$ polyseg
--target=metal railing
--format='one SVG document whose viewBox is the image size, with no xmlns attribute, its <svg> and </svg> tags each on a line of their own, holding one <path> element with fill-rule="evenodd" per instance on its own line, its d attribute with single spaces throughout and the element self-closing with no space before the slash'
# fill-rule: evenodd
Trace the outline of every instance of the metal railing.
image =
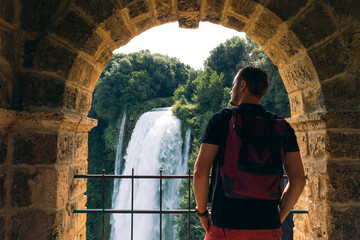
<svg viewBox="0 0 360 240">
<path fill-rule="evenodd" d="M 133 214 L 159 214 L 160 218 L 160 234 L 159 238 L 162 240 L 162 214 L 188 214 L 188 239 L 190 240 L 191 235 L 190 233 L 191 221 L 190 214 L 195 213 L 195 209 L 191 209 L 191 179 L 194 177 L 191 174 L 190 169 L 188 169 L 188 175 L 164 175 L 161 168 L 158 175 L 134 175 L 134 169 L 132 169 L 132 175 L 113 175 L 105 174 L 105 170 L 102 170 L 102 174 L 74 175 L 74 178 L 101 179 L 103 180 L 102 203 L 102 209 L 74 209 L 73 212 L 76 213 L 92 213 L 103 214 L 102 225 L 102 240 L 105 236 L 105 214 L 109 214 L 113 213 L 118 214 L 131 214 L 131 240 L 133 240 Z M 134 210 L 134 179 L 159 179 L 160 183 L 160 198 L 159 202 L 160 206 L 159 210 Z M 162 179 L 189 179 L 188 184 L 188 209 L 166 210 L 162 209 Z M 106 179 L 131 179 L 131 209 L 105 209 L 105 193 L 106 189 L 105 185 Z M 296 214 L 306 214 L 309 212 L 306 210 L 292 210 L 291 213 Z M 285 174 L 283 178 L 288 178 Z"/>
</svg>

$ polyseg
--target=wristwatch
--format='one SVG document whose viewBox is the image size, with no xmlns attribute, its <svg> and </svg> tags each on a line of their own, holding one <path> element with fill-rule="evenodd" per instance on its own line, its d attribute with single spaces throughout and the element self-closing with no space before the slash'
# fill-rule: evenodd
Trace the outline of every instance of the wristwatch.
<svg viewBox="0 0 360 240">
<path fill-rule="evenodd" d="M 196 215 L 199 217 L 207 217 L 208 215 L 208 209 L 207 209 L 203 212 L 202 213 L 198 211 L 197 207 L 196 206 L 195 211 Z"/>
</svg>

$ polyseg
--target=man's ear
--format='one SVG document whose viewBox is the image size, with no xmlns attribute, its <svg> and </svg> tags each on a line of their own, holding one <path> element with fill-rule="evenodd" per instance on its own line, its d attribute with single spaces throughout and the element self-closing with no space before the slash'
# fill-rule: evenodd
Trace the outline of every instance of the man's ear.
<svg viewBox="0 0 360 240">
<path fill-rule="evenodd" d="M 240 88 L 242 92 L 245 91 L 246 87 L 247 89 L 247 85 L 246 81 L 243 80 L 241 83 Z"/>
</svg>

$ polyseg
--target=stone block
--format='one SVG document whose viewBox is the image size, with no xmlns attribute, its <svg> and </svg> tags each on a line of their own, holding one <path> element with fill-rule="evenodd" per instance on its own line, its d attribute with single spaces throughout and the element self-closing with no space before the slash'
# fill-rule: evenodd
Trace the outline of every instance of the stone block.
<svg viewBox="0 0 360 240">
<path fill-rule="evenodd" d="M 172 1 L 170 0 L 156 0 L 154 1 L 155 3 L 156 17 L 159 22 L 163 24 L 175 21 L 177 20 L 175 13 L 176 12 L 172 4 Z"/>
<path fill-rule="evenodd" d="M 348 50 L 349 48 L 349 60 L 347 64 L 347 71 L 351 73 L 358 74 L 360 62 L 360 26 L 356 27 L 346 27 L 346 28 L 343 33 L 342 36 L 344 43 L 344 47 L 345 45 Z"/>
<path fill-rule="evenodd" d="M 85 229 L 86 223 L 86 214 L 77 213 L 73 213 L 74 208 L 75 209 L 85 209 L 86 207 L 87 198 L 86 196 L 82 196 L 73 201 L 69 202 L 66 208 L 67 212 L 66 219 L 67 225 L 66 232 L 70 235 L 72 236 L 75 235 L 71 233 L 77 233 L 82 230 Z"/>
<path fill-rule="evenodd" d="M 7 157 L 8 141 L 8 135 L 2 132 L 0 132 L 0 167 L 4 164 L 6 163 Z"/>
<path fill-rule="evenodd" d="M 73 11 L 69 10 L 70 11 L 66 12 L 63 18 L 59 18 L 55 23 L 51 31 L 63 38 L 67 40 L 74 46 L 79 49 L 81 49 L 85 43 L 89 38 L 92 34 L 96 27 L 91 25 Z"/>
<path fill-rule="evenodd" d="M 267 44 L 270 39 L 272 39 L 278 30 L 280 24 L 282 23 L 280 19 L 275 15 L 269 11 L 264 11 L 259 17 L 247 33 L 249 37 L 259 44 L 259 45 L 264 46 Z"/>
<path fill-rule="evenodd" d="M 90 111 L 92 99 L 92 93 L 84 91 L 82 91 L 79 95 L 79 102 L 78 111 L 84 115 L 87 116 L 89 111 Z"/>
<path fill-rule="evenodd" d="M 64 227 L 60 225 L 56 225 L 57 219 L 61 218 L 57 212 L 49 212 L 40 210 L 30 209 L 20 212 L 16 213 L 12 215 L 10 220 L 9 227 L 8 239 L 17 240 L 21 240 L 25 239 L 28 240 L 51 239 L 61 239 L 61 237 L 58 230 Z"/>
<path fill-rule="evenodd" d="M 85 133 L 76 133 L 74 139 L 74 150 L 75 158 L 78 159 L 87 159 L 88 155 L 88 134 L 87 132 Z"/>
<path fill-rule="evenodd" d="M 89 15 L 97 24 L 102 22 L 107 19 L 112 15 L 113 11 L 114 7 L 115 9 L 114 1 L 93 0 L 73 0 L 74 3 L 85 11 L 87 15 Z"/>
<path fill-rule="evenodd" d="M 314 2 L 310 8 L 309 8 L 302 14 L 294 20 L 290 28 L 299 39 L 303 45 L 307 48 L 333 34 L 337 30 L 336 25 L 333 19 L 325 9 L 321 2 Z M 292 1 L 290 2 L 296 2 Z M 296 1 L 297 2 L 301 1 Z"/>
<path fill-rule="evenodd" d="M 265 52 L 275 65 L 281 68 L 281 64 L 282 65 L 286 63 L 285 57 L 285 54 L 284 54 L 281 46 L 276 46 L 278 45 L 274 44 L 268 47 L 269 48 L 264 49 Z"/>
<path fill-rule="evenodd" d="M 135 18 L 143 15 L 149 12 L 150 10 L 150 6 L 149 6 L 147 1 L 143 0 L 142 0 L 133 1 L 133 2 L 127 6 L 128 12 L 130 19 L 134 19 Z"/>
<path fill-rule="evenodd" d="M 69 74 L 68 80 L 74 82 L 78 83 L 84 87 L 92 91 L 94 89 L 96 82 L 98 79 L 101 73 L 98 69 L 98 68 L 92 65 L 83 59 L 82 57 L 78 56 L 75 60 L 72 68 Z"/>
<path fill-rule="evenodd" d="M 199 27 L 199 23 L 200 17 L 199 13 L 198 13 L 194 12 L 196 13 L 179 14 L 179 18 L 178 23 L 179 21 L 179 27 L 183 28 L 194 29 L 195 29 Z"/>
<path fill-rule="evenodd" d="M 326 153 L 326 145 L 327 147 L 328 136 L 325 131 L 320 131 L 318 132 L 309 132 L 308 135 L 308 139 L 309 143 L 308 144 L 309 148 L 309 152 L 310 156 L 315 157 L 319 157 L 324 154 Z"/>
<path fill-rule="evenodd" d="M 322 91 L 320 84 L 319 84 L 308 87 L 304 89 L 302 89 L 303 96 L 304 102 L 303 100 L 304 108 L 304 113 L 309 113 L 326 111 L 326 106 L 324 102 L 324 99 Z"/>
<path fill-rule="evenodd" d="M 81 231 L 74 239 L 75 240 L 86 240 L 86 229 L 85 229 Z"/>
<path fill-rule="evenodd" d="M 238 31 L 242 31 L 242 30 L 246 24 L 246 23 L 239 19 L 233 16 L 227 16 L 225 22 L 223 24 L 224 26 Z"/>
<path fill-rule="evenodd" d="M 178 0 L 178 10 L 182 12 L 199 12 L 200 10 L 200 0 Z"/>
<path fill-rule="evenodd" d="M 298 91 L 290 93 L 289 95 L 289 99 L 291 112 L 291 116 L 294 117 L 301 115 L 304 113 L 304 101 L 302 93 L 299 89 Z M 285 81 L 284 80 L 284 85 L 287 86 L 285 83 Z"/>
<path fill-rule="evenodd" d="M 300 9 L 306 5 L 307 1 L 302 1 L 282 0 L 272 0 L 268 2 L 267 1 L 266 7 L 284 21 L 286 21 L 290 19 L 292 19 L 296 16 Z"/>
<path fill-rule="evenodd" d="M 306 158 L 309 155 L 308 150 L 308 140 L 306 132 L 301 132 L 297 131 L 296 134 L 298 144 L 300 152 L 302 158 Z"/>
<path fill-rule="evenodd" d="M 40 0 L 36 1 L 30 0 L 20 0 L 21 7 L 22 11 L 20 15 L 21 17 L 21 27 L 25 30 L 31 32 L 44 32 L 48 25 L 51 21 L 51 17 L 55 14 L 58 9 L 63 1 L 61 0 Z"/>
<path fill-rule="evenodd" d="M 355 202 L 360 200 L 360 193 L 359 189 L 360 183 L 360 161 L 349 161 L 347 162 L 337 162 L 339 163 L 334 162 L 328 163 L 327 169 L 329 185 L 329 192 L 327 198 L 329 201 L 342 203 L 351 201 L 355 201 Z"/>
<path fill-rule="evenodd" d="M 82 195 L 86 192 L 87 186 L 87 179 L 81 178 L 74 178 L 75 174 L 79 175 L 86 174 L 87 172 L 87 162 L 88 161 L 84 160 L 83 161 L 72 165 L 69 170 L 69 181 L 70 185 L 69 194 L 69 199 L 74 199 Z"/>
<path fill-rule="evenodd" d="M 340 205 L 338 206 L 334 205 L 330 205 L 330 209 L 329 212 L 331 217 L 326 219 L 329 226 L 328 233 L 328 239 L 337 239 L 341 240 L 356 239 L 360 236 L 360 208 L 358 204 L 352 205 L 344 205 L 346 206 Z"/>
<path fill-rule="evenodd" d="M 324 101 L 328 110 L 337 111 L 360 111 L 360 79 L 356 76 L 347 75 L 338 78 L 332 79 L 323 83 L 322 84 L 323 93 L 324 97 Z"/>
<path fill-rule="evenodd" d="M 353 19 L 355 19 L 359 20 L 360 16 L 360 13 L 359 2 L 355 0 L 344 0 L 340 1 L 336 0 L 326 0 L 323 2 L 327 3 L 329 8 L 334 9 L 333 13 L 338 23 L 342 22 L 349 23 L 349 21 L 353 21 Z"/>
<path fill-rule="evenodd" d="M 74 87 L 67 86 L 62 96 L 63 98 L 62 104 L 61 107 L 65 107 L 64 108 L 73 110 L 77 109 L 77 99 L 79 95 L 80 90 Z"/>
<path fill-rule="evenodd" d="M 9 65 L 13 66 L 15 63 L 15 56 L 16 58 L 15 49 L 15 43 L 14 45 L 15 40 L 14 36 L 14 32 L 12 32 L 4 30 L 0 30 L 0 58 L 2 58 L 9 63 Z"/>
<path fill-rule="evenodd" d="M 290 58 L 297 54 L 302 47 L 301 43 L 300 42 L 296 36 L 291 32 L 290 31 L 286 31 L 282 36 L 281 35 L 277 41 L 278 45 L 282 47 L 281 48 L 283 52 L 286 56 L 288 58 Z"/>
<path fill-rule="evenodd" d="M 57 152 L 57 147 L 58 133 L 26 132 L 16 132 L 13 137 L 13 145 L 12 164 L 25 164 L 29 165 L 42 164 L 52 164 L 56 162 Z"/>
<path fill-rule="evenodd" d="M 4 215 L 0 215 L 0 239 L 5 239 L 6 233 L 6 216 Z"/>
<path fill-rule="evenodd" d="M 99 47 L 104 41 L 104 40 L 98 33 L 94 32 L 93 32 L 91 36 L 89 37 L 85 43 L 81 48 L 81 50 L 87 53 L 91 56 L 94 56 L 96 53 Z"/>
<path fill-rule="evenodd" d="M 360 150 L 359 146 L 360 138 L 360 133 L 356 131 L 347 130 L 343 130 L 328 130 L 324 143 L 326 147 L 326 151 L 328 152 L 330 157 L 335 159 L 338 158 L 356 159 L 360 159 Z"/>
<path fill-rule="evenodd" d="M 333 41 L 312 49 L 308 51 L 310 57 L 313 63 L 316 70 L 318 76 L 320 80 L 325 80 L 332 77 L 337 74 L 344 72 L 346 69 L 347 63 L 349 60 L 349 56 L 348 49 L 338 40 L 336 39 Z"/>
<path fill-rule="evenodd" d="M 9 109 L 12 103 L 12 95 L 11 97 L 13 90 L 13 78 L 12 74 L 6 73 L 6 71 L 1 72 L 0 70 L 0 108 Z M 1 163 L 1 159 L 0 161 Z"/>
<path fill-rule="evenodd" d="M 205 11 L 204 18 L 203 17 L 202 21 L 208 21 L 214 23 L 220 23 L 222 20 L 223 10 L 224 12 L 225 1 L 223 0 L 206 0 L 206 5 L 203 7 L 205 8 L 204 13 Z"/>
<path fill-rule="evenodd" d="M 104 22 L 103 28 L 110 33 L 110 35 L 114 42 L 118 45 L 123 45 L 127 43 L 132 38 L 132 34 L 126 25 L 122 17 L 122 13 L 118 11 L 116 12 L 115 12 L 112 18 L 110 18 Z"/>
<path fill-rule="evenodd" d="M 0 2 L 0 18 L 4 20 L 4 21 L 9 23 L 12 24 L 14 23 L 14 19 L 15 13 L 14 9 L 15 9 L 14 5 L 14 1 L 12 0 L 3 0 L 1 1 Z M 0 238 L 0 239 L 4 239 L 2 238 Z"/>
<path fill-rule="evenodd" d="M 2 171 L 0 174 L 0 209 L 2 209 L 6 206 L 7 202 L 6 181 L 6 173 Z M 1 223 L 0 225 L 1 227 Z"/>
<path fill-rule="evenodd" d="M 14 171 L 12 177 L 10 193 L 10 198 L 11 206 L 14 207 L 27 207 L 31 205 L 32 205 L 32 198 L 33 190 L 30 186 L 30 181 L 36 181 L 37 178 L 39 174 L 39 172 L 32 172 L 17 170 L 19 171 Z"/>
<path fill-rule="evenodd" d="M 290 92 L 296 89 L 300 89 L 304 88 L 309 85 L 313 85 L 319 81 L 317 77 L 317 71 L 314 69 L 312 61 L 309 57 L 302 57 L 304 58 L 299 58 L 295 63 L 287 65 L 287 66 L 280 69 L 279 68 L 279 72 L 283 80 L 285 86 L 288 92 Z"/>
<path fill-rule="evenodd" d="M 256 7 L 256 5 L 253 1 L 243 0 L 238 0 L 234 1 L 230 1 L 230 9 L 235 13 L 238 15 L 245 16 L 246 18 L 250 18 L 251 14 L 255 11 Z"/>
<path fill-rule="evenodd" d="M 144 32 L 149 29 L 157 25 L 159 25 L 155 22 L 155 18 L 151 17 L 150 17 L 143 19 L 135 23 L 135 25 L 139 32 Z"/>
<path fill-rule="evenodd" d="M 105 67 L 111 59 L 112 58 L 112 54 L 113 54 L 111 49 L 109 48 L 111 47 L 106 47 L 99 55 L 99 56 L 96 60 L 96 62 L 100 64 L 105 68 Z M 131 38 L 127 39 L 127 41 L 131 40 L 129 39 Z"/>
<path fill-rule="evenodd" d="M 75 133 L 69 132 L 60 132 L 58 135 L 58 145 L 57 162 L 60 164 L 66 164 L 71 163 L 74 161 L 75 141 Z"/>
</svg>

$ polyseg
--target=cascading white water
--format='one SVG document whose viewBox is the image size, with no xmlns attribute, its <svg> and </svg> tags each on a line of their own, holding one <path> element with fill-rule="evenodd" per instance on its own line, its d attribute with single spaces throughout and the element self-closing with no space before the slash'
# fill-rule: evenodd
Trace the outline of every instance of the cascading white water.
<svg viewBox="0 0 360 240">
<path fill-rule="evenodd" d="M 169 175 L 186 174 L 187 170 L 187 159 L 189 148 L 190 130 L 186 135 L 187 141 L 182 154 L 182 142 L 180 128 L 180 120 L 173 116 L 170 108 L 161 108 L 146 113 L 141 116 L 137 122 L 127 149 L 125 159 L 123 175 L 131 175 L 133 167 L 135 174 L 150 175 L 155 175 L 159 174 L 159 170 L 163 169 L 163 175 Z M 134 209 L 139 210 L 149 210 L 160 209 L 159 204 L 159 179 L 136 179 L 134 182 Z M 151 240 L 159 239 L 160 225 L 160 219 L 158 214 L 134 214 L 134 239 L 141 240 Z M 126 240 L 130 239 L 131 233 L 131 219 L 130 214 L 113 214 L 111 221 L 112 226 L 110 239 L 115 240 Z M 177 179 L 163 179 L 162 186 L 163 196 L 162 200 L 163 202 L 162 209 L 177 209 L 179 204 L 178 187 L 181 180 Z M 131 179 L 121 179 L 118 189 L 114 189 L 112 207 L 115 209 L 131 209 Z M 174 215 L 162 214 L 162 238 L 168 240 L 176 239 L 176 232 L 174 228 Z"/>
</svg>

